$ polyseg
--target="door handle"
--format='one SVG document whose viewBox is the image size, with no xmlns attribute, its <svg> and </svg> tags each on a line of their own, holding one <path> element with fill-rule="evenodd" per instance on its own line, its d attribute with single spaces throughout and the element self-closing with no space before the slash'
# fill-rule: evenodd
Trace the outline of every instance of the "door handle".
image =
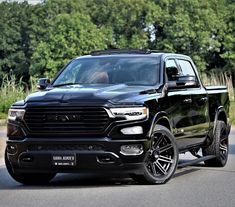
<svg viewBox="0 0 235 207">
<path fill-rule="evenodd" d="M 182 101 L 185 103 L 189 103 L 187 104 L 192 103 L 192 99 L 190 98 L 185 99 Z"/>
</svg>

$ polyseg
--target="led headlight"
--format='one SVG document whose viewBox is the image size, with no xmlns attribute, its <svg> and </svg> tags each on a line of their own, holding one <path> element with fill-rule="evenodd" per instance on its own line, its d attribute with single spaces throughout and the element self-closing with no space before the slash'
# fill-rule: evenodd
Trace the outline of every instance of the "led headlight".
<svg viewBox="0 0 235 207">
<path fill-rule="evenodd" d="M 118 117 L 125 118 L 127 120 L 140 120 L 148 117 L 148 112 L 149 114 L 148 108 L 144 107 L 135 107 L 131 108 L 111 108 L 110 110 L 113 116 L 114 117 Z"/>
<path fill-rule="evenodd" d="M 22 120 L 24 116 L 25 112 L 25 110 L 21 109 L 9 109 L 8 115 L 8 119 L 11 120 L 15 121 L 16 120 Z"/>
</svg>

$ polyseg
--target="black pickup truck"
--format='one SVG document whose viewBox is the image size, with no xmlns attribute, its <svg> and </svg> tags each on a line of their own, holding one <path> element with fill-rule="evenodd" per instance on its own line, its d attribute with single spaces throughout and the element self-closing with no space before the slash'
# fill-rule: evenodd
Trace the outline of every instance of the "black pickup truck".
<svg viewBox="0 0 235 207">
<path fill-rule="evenodd" d="M 8 172 L 16 181 L 26 184 L 48 183 L 57 173 L 71 172 L 120 173 L 128 173 L 135 181 L 158 184 L 167 182 L 173 175 L 179 163 L 178 158 L 180 153 L 190 152 L 207 166 L 223 167 L 226 163 L 228 155 L 228 138 L 230 127 L 228 114 L 229 110 L 229 99 L 226 87 L 204 87 L 193 62 L 188 56 L 147 50 L 109 50 L 93 52 L 89 55 L 74 59 L 65 66 L 51 82 L 47 78 L 39 79 L 38 86 L 39 91 L 30 95 L 24 100 L 14 103 L 9 111 L 7 131 L 8 138 L 5 156 L 5 161 Z"/>
</svg>

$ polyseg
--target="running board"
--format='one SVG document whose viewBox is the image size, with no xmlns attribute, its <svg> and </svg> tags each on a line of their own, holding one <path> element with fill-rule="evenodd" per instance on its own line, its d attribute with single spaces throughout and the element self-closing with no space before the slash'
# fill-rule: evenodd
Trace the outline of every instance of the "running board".
<svg viewBox="0 0 235 207">
<path fill-rule="evenodd" d="M 182 168 L 188 166 L 196 164 L 201 162 L 204 161 L 212 159 L 216 157 L 215 155 L 207 155 L 209 156 L 205 156 L 197 159 L 187 161 L 183 163 L 179 164 L 178 163 L 178 168 Z"/>
</svg>

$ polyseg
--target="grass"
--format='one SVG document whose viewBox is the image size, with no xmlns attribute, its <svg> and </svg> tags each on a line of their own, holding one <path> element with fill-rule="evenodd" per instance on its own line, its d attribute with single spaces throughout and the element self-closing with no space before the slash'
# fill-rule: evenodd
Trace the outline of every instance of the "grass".
<svg viewBox="0 0 235 207">
<path fill-rule="evenodd" d="M 9 78 L 6 74 L 6 76 L 4 76 L 0 90 L 1 91 L 0 102 L 0 114 L 1 118 L 4 118 L 4 113 L 6 114 L 12 103 L 13 103 L 16 101 L 23 99 L 25 95 L 23 82 L 22 82 L 21 78 L 17 83 L 16 78 L 13 74 Z"/>
<path fill-rule="evenodd" d="M 22 81 L 22 79 L 21 78 L 18 82 L 17 80 L 15 76 L 16 75 L 11 74 L 10 76 L 6 75 L 3 78 L 2 83 L 0 87 L 0 119 L 5 119 L 7 116 L 8 109 L 9 109 L 11 105 L 15 102 L 23 99 L 30 93 L 35 89 L 35 79 L 31 78 L 30 81 L 30 85 L 28 85 Z M 30 87 L 30 91 L 29 89 Z"/>
<path fill-rule="evenodd" d="M 232 125 L 235 125 L 235 102 L 233 101 L 234 102 L 230 102 L 230 120 Z"/>
<path fill-rule="evenodd" d="M 233 86 L 232 76 L 231 73 L 229 73 L 218 71 L 212 71 L 209 73 L 202 73 L 201 76 L 201 80 L 202 80 L 204 85 L 207 86 L 219 86 L 226 85 L 227 87 L 230 99 L 230 101 L 235 101 L 235 90 Z"/>
<path fill-rule="evenodd" d="M 3 112 L 0 112 L 0 119 L 6 119 L 7 117 L 7 113 Z"/>
</svg>

